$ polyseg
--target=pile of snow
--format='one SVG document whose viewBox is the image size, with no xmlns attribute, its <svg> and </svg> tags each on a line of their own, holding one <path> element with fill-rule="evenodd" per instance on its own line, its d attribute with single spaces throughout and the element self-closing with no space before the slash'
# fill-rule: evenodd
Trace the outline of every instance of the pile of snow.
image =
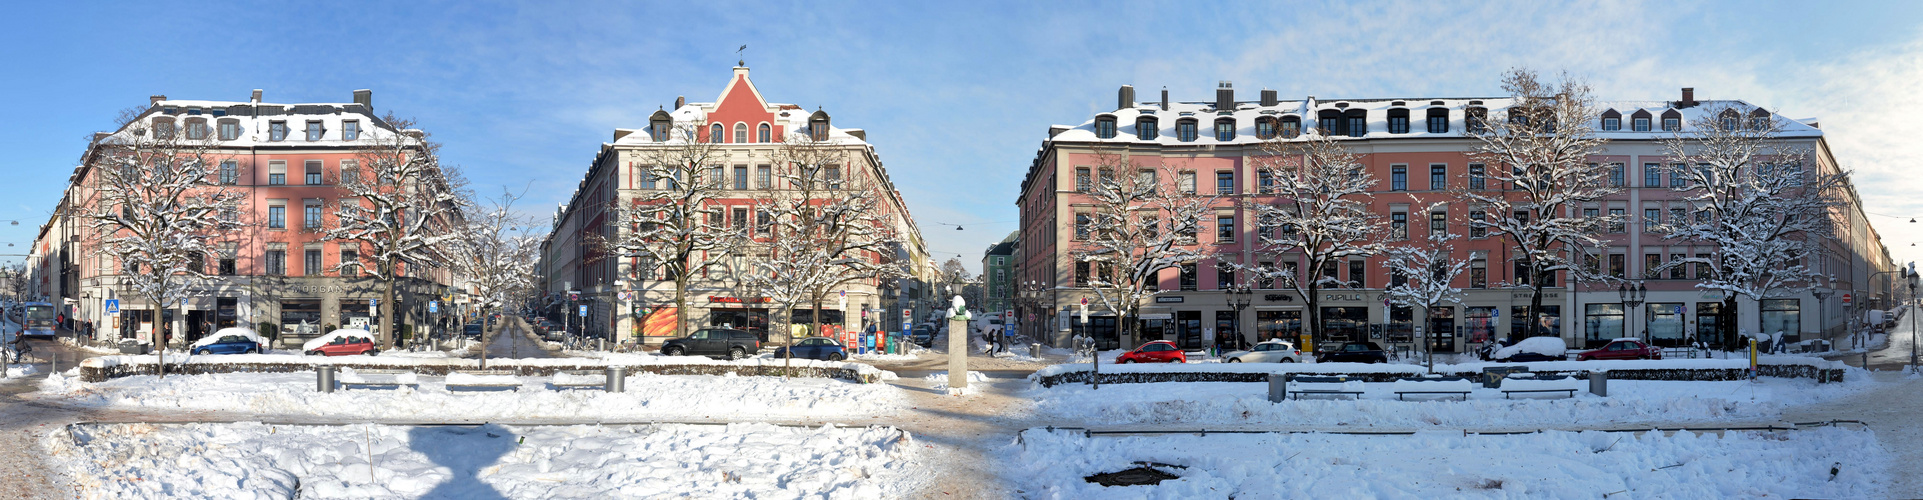
<svg viewBox="0 0 1923 500">
<path fill-rule="evenodd" d="M 893 354 L 870 353 L 866 354 L 850 354 L 848 358 L 857 360 L 873 362 L 903 362 L 920 360 L 920 356 L 916 354 Z"/>
<path fill-rule="evenodd" d="M 550 380 L 554 385 L 574 385 L 605 384 L 607 380 L 607 376 L 602 374 L 578 375 L 569 373 L 564 371 L 555 373 Z"/>
<path fill-rule="evenodd" d="M 366 330 L 356 329 L 338 329 L 329 333 L 303 343 L 302 351 L 310 351 L 331 343 L 336 339 L 341 338 L 359 338 L 371 340 L 376 337 Z"/>
<path fill-rule="evenodd" d="M 1877 498 L 1886 496 L 1888 453 L 1880 447 L 1872 432 L 1831 428 L 1776 433 L 1732 432 L 1726 434 L 1565 432 L 1497 436 L 1439 432 L 1402 436 L 1307 434 L 1236 434 L 1085 437 L 1082 433 L 1030 430 L 1007 452 L 1015 486 L 1035 498 L 1464 498 L 1598 498 L 1614 492 L 1611 498 Z M 1085 476 L 1134 468 L 1139 461 L 1178 466 L 1157 468 L 1181 477 L 1150 486 L 1107 487 L 1084 481 Z"/>
<path fill-rule="evenodd" d="M 419 386 L 394 389 L 346 389 L 324 394 L 315 390 L 315 374 L 311 373 L 242 373 L 124 377 L 94 384 L 55 374 L 41 383 L 41 391 L 23 397 L 93 407 L 130 408 L 162 408 L 170 410 L 244 411 L 254 414 L 299 415 L 402 421 L 449 419 L 463 421 L 628 421 L 669 420 L 698 421 L 757 418 L 790 421 L 811 421 L 893 415 L 907 407 L 904 390 L 887 384 L 861 384 L 838 379 L 636 374 L 625 379 L 625 393 L 608 393 L 597 390 L 546 390 L 543 384 L 524 384 L 519 391 L 499 392 L 449 391 L 444 377 L 416 376 L 411 382 Z M 342 382 L 372 382 L 387 376 L 343 371 L 338 376 Z"/>
<path fill-rule="evenodd" d="M 513 375 L 477 375 L 457 372 L 448 374 L 445 378 L 445 385 L 468 386 L 488 386 L 497 385 L 508 386 L 521 385 L 522 381 Z"/>
<path fill-rule="evenodd" d="M 949 383 L 949 371 L 939 371 L 924 377 L 923 381 L 932 389 L 940 391 L 946 391 L 951 395 L 970 395 L 979 393 L 983 384 L 987 383 L 988 377 L 980 371 L 968 371 L 966 377 L 968 385 L 962 388 L 950 388 Z"/>
<path fill-rule="evenodd" d="M 77 484 L 79 496 L 94 498 L 621 498 L 901 498 L 907 496 L 908 468 L 917 447 L 905 433 L 891 428 L 784 428 L 767 424 L 525 427 L 489 425 L 476 427 L 298 426 L 243 423 L 167 425 L 123 424 L 75 427 L 76 445 L 65 432 L 50 433 L 43 443 L 50 452 L 44 459 L 64 467 L 71 477 L 87 479 Z"/>
<path fill-rule="evenodd" d="M 38 374 L 39 371 L 35 364 L 12 364 L 6 366 L 5 375 L 6 378 L 15 378 L 26 377 Z"/>
<path fill-rule="evenodd" d="M 216 343 L 229 336 L 240 336 L 258 344 L 263 350 L 270 344 L 266 339 L 260 336 L 252 329 L 241 327 L 231 327 L 218 330 L 211 335 L 202 338 L 191 344 L 189 350 L 207 346 Z"/>
<path fill-rule="evenodd" d="M 1506 359 L 1520 353 L 1527 352 L 1556 357 L 1564 357 L 1568 349 L 1560 337 L 1546 336 L 1525 338 L 1513 345 L 1499 349 L 1491 355 L 1491 359 Z"/>
</svg>

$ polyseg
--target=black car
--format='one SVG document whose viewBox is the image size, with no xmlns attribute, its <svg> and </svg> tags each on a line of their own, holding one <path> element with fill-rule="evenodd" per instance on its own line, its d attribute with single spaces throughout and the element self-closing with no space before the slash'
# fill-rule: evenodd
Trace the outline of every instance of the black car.
<svg viewBox="0 0 1923 500">
<path fill-rule="evenodd" d="M 660 353 L 671 356 L 686 355 L 701 355 L 713 357 L 725 357 L 729 359 L 742 359 L 760 352 L 761 341 L 756 334 L 743 330 L 711 328 L 694 331 L 689 337 L 670 339 L 663 343 Z"/>
<path fill-rule="evenodd" d="M 463 335 L 468 338 L 477 339 L 481 338 L 483 334 L 483 327 L 479 324 L 466 324 L 463 329 Z"/>
<path fill-rule="evenodd" d="M 1325 350 L 1317 352 L 1317 362 L 1345 362 L 1368 363 L 1387 363 L 1387 357 L 1383 350 L 1376 344 L 1372 342 L 1348 342 L 1333 350 Z"/>
<path fill-rule="evenodd" d="M 935 327 L 931 324 L 924 323 L 924 324 L 917 325 L 912 328 L 910 337 L 911 341 L 924 347 L 929 347 L 936 332 Z"/>
</svg>

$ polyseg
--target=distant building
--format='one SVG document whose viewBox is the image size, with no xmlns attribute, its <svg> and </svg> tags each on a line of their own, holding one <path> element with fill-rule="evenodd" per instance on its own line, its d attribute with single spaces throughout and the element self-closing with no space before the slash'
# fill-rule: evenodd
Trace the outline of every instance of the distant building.
<svg viewBox="0 0 1923 500">
<path fill-rule="evenodd" d="M 1019 231 L 1015 231 L 999 242 L 988 247 L 983 256 L 981 278 L 984 295 L 983 309 L 990 312 L 1015 310 L 1020 288 L 1015 280 L 1015 273 L 1013 256 L 1018 243 Z"/>
</svg>

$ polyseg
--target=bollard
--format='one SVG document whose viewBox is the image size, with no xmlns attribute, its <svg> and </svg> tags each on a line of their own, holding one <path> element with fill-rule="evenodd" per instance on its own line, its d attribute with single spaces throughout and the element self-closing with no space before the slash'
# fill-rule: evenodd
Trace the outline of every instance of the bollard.
<svg viewBox="0 0 1923 500">
<path fill-rule="evenodd" d="M 605 368 L 606 378 L 605 392 L 612 393 L 619 393 L 624 392 L 625 370 L 623 366 L 609 366 Z"/>
<path fill-rule="evenodd" d="M 1868 352 L 1866 349 L 1861 355 L 1861 361 L 1860 366 L 1866 370 L 1870 369 L 1869 368 L 1868 361 Z"/>
<path fill-rule="evenodd" d="M 1284 401 L 1286 397 L 1286 379 L 1283 374 L 1268 374 L 1268 398 L 1271 403 L 1280 403 Z"/>
<path fill-rule="evenodd" d="M 317 367 L 317 388 L 319 392 L 328 393 L 334 392 L 335 388 L 335 367 L 331 365 L 322 365 Z"/>
<path fill-rule="evenodd" d="M 1042 356 L 1042 348 L 1041 344 L 1037 343 L 1031 343 L 1030 348 L 1030 357 L 1040 359 Z"/>
<path fill-rule="evenodd" d="M 1598 396 L 1607 397 L 1607 375 L 1605 371 L 1598 370 L 1590 372 L 1589 376 L 1590 386 L 1590 392 Z"/>
</svg>

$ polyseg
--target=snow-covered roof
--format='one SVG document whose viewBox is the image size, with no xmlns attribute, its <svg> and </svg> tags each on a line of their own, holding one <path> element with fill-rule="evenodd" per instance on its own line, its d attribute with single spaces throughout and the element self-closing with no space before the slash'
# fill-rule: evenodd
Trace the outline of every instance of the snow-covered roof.
<svg viewBox="0 0 1923 500">
<path fill-rule="evenodd" d="M 769 103 L 770 107 L 781 108 L 775 114 L 773 125 L 782 127 L 789 134 L 805 133 L 812 113 L 791 104 Z M 690 102 L 670 112 L 676 130 L 689 125 L 707 126 L 709 110 L 715 108 L 716 103 L 694 103 Z M 655 141 L 649 132 L 649 125 L 634 129 L 617 129 L 630 133 L 609 144 L 626 146 L 633 145 L 650 145 L 679 144 L 683 139 L 672 133 L 668 141 Z M 836 127 L 830 121 L 827 144 L 842 145 L 866 145 L 866 140 L 849 132 L 863 132 L 862 129 L 852 129 Z"/>
<path fill-rule="evenodd" d="M 189 120 L 204 119 L 207 125 L 207 140 L 219 147 L 283 146 L 324 147 L 364 146 L 383 139 L 390 139 L 400 132 L 374 114 L 368 106 L 358 103 L 298 103 L 294 104 L 239 101 L 187 100 L 170 99 L 156 101 L 133 122 L 113 134 L 118 137 L 130 133 L 133 123 L 152 124 L 158 121 L 173 121 L 177 134 L 184 136 Z M 226 122 L 238 123 L 242 132 L 235 139 L 221 140 L 219 126 Z M 277 141 L 271 140 L 270 127 L 273 122 L 285 122 L 287 129 L 285 139 Z M 307 141 L 306 128 L 308 121 L 320 121 L 322 132 L 318 140 Z M 355 121 L 358 125 L 358 137 L 352 141 L 344 140 L 345 121 Z"/>
<path fill-rule="evenodd" d="M 1252 145 L 1267 141 L 1258 136 L 1255 129 L 1258 118 L 1271 117 L 1279 121 L 1286 117 L 1299 118 L 1305 137 L 1322 111 L 1366 111 L 1367 134 L 1356 139 L 1463 138 L 1468 108 L 1486 108 L 1490 117 L 1499 117 L 1515 100 L 1507 97 L 1320 99 L 1311 96 L 1304 99 L 1278 102 L 1273 106 L 1262 106 L 1257 102 L 1237 101 L 1233 110 L 1217 110 L 1215 102 L 1170 102 L 1166 111 L 1158 102 L 1141 102 L 1129 108 L 1099 113 L 1078 125 L 1056 125 L 1064 130 L 1049 139 L 1055 141 L 1177 145 Z M 1685 133 L 1692 130 L 1694 121 L 1711 113 L 1732 109 L 1745 116 L 1759 107 L 1740 100 L 1698 101 L 1694 106 L 1680 108 L 1672 101 L 1605 101 L 1596 103 L 1597 118 L 1591 124 L 1601 139 L 1660 139 L 1670 137 L 1672 133 L 1661 129 L 1663 115 L 1673 109 L 1680 115 Z M 1780 137 L 1820 137 L 1821 131 L 1805 122 L 1772 115 L 1782 127 Z M 1425 123 L 1429 109 L 1448 110 L 1449 127 L 1447 132 L 1429 133 Z M 1408 109 L 1409 127 L 1406 133 L 1390 133 L 1388 123 L 1391 109 Z M 1236 130 L 1233 140 L 1219 141 L 1214 133 L 1215 123 L 1221 118 L 1234 118 Z M 1156 117 L 1157 136 L 1152 139 L 1140 139 L 1135 128 L 1140 117 Z M 1095 128 L 1097 119 L 1110 115 L 1116 119 L 1115 136 L 1107 139 L 1098 138 Z M 1177 121 L 1191 118 L 1197 122 L 1196 139 L 1182 142 L 1176 133 Z M 1631 118 L 1639 111 L 1647 111 L 1651 119 L 1650 131 L 1633 132 Z M 1602 130 L 1601 117 L 1612 109 L 1623 116 L 1618 130 Z"/>
</svg>

